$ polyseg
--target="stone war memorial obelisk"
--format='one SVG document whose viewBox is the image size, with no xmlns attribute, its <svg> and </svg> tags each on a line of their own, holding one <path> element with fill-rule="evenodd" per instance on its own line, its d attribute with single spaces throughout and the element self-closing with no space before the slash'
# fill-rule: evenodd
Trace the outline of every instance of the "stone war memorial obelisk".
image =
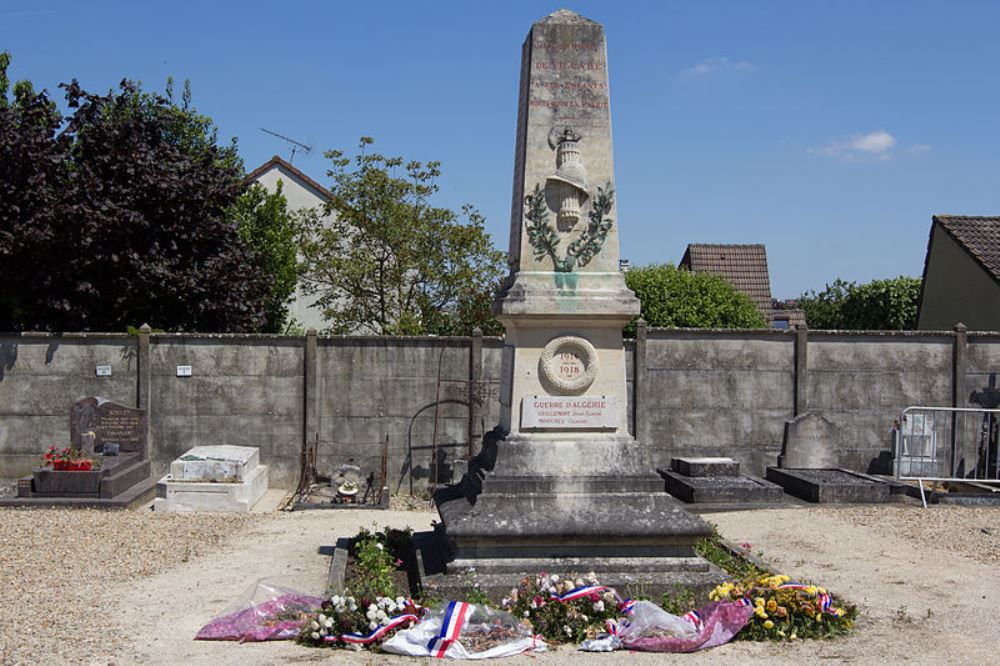
<svg viewBox="0 0 1000 666">
<path fill-rule="evenodd" d="M 718 574 L 693 552 L 694 541 L 709 534 L 709 526 L 670 498 L 645 451 L 649 443 L 635 441 L 628 431 L 628 403 L 622 327 L 639 312 L 639 303 L 619 271 L 618 223 L 612 149 L 606 46 L 602 25 L 562 9 L 533 24 L 522 50 L 509 258 L 510 272 L 493 308 L 506 330 L 502 360 L 501 423 L 485 439 L 462 482 L 436 494 L 449 575 L 475 569 L 481 586 L 506 591 L 523 575 L 540 572 L 596 572 L 607 585 L 641 582 L 647 594 L 671 588 L 676 584 L 706 582 Z M 434 576 L 444 588 L 454 587 L 455 576 Z"/>
</svg>

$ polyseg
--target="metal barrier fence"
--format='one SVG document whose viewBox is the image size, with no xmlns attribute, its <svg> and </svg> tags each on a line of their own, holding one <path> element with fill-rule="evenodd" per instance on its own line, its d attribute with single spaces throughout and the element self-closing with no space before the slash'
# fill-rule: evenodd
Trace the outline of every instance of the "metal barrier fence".
<svg viewBox="0 0 1000 666">
<path fill-rule="evenodd" d="M 1000 448 L 998 444 L 998 430 L 1000 426 L 1000 409 L 912 406 L 904 409 L 895 425 L 895 449 L 894 472 L 897 479 L 925 481 L 957 482 L 1000 483 Z"/>
</svg>

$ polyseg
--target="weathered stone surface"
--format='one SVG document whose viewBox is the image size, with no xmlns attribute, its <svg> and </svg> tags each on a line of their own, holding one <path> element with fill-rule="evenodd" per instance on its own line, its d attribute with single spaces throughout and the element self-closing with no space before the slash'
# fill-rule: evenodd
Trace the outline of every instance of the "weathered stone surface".
<svg viewBox="0 0 1000 666">
<path fill-rule="evenodd" d="M 171 463 L 170 474 L 174 481 L 227 483 L 228 482 L 241 482 L 259 464 L 259 449 L 254 447 L 215 445 L 213 446 L 196 446 Z"/>
<path fill-rule="evenodd" d="M 717 476 L 687 476 L 674 472 L 663 471 L 662 474 L 667 492 L 673 496 L 688 503 L 773 503 L 782 501 L 784 492 L 780 486 L 750 475 Z"/>
<path fill-rule="evenodd" d="M 837 436 L 835 425 L 823 416 L 812 411 L 785 422 L 783 452 L 779 459 L 779 467 L 797 469 L 815 468 L 815 469 L 838 467 L 838 455 L 832 444 Z"/>
<path fill-rule="evenodd" d="M 537 186 L 544 191 L 554 226 L 570 227 L 570 219 L 562 217 L 567 199 L 576 197 L 583 218 L 576 221 L 561 249 L 580 236 L 586 225 L 586 215 L 599 186 L 614 185 L 606 44 L 602 25 L 567 10 L 559 10 L 534 24 L 522 48 L 521 82 L 518 115 L 511 231 L 509 250 L 511 261 L 516 270 L 553 272 L 553 258 L 546 256 L 536 257 L 536 250 L 525 230 L 525 199 Z M 617 272 L 618 242 L 616 229 L 608 233 L 601 252 L 578 270 L 593 272 Z M 573 153 L 570 159 L 559 160 L 561 142 L 565 150 L 567 142 Z M 562 141 L 568 129 L 577 140 Z M 612 204 L 609 218 L 617 220 L 616 207 Z"/>
<path fill-rule="evenodd" d="M 147 451 L 147 423 L 145 411 L 112 402 L 100 397 L 87 397 L 76 402 L 70 410 L 70 424 L 71 444 L 73 448 L 79 450 L 82 444 L 81 438 L 84 433 L 93 432 L 95 436 L 93 447 L 97 452 L 101 451 L 105 442 L 117 443 L 121 451 L 130 452 L 138 452 L 145 456 Z"/>
<path fill-rule="evenodd" d="M 692 477 L 735 477 L 740 475 L 740 466 L 738 462 L 728 457 L 680 457 L 671 459 L 671 470 L 681 475 Z"/>
<path fill-rule="evenodd" d="M 767 480 L 782 486 L 787 493 L 811 502 L 824 503 L 881 503 L 889 501 L 890 491 L 889 484 L 877 482 L 865 477 L 853 474 L 846 470 L 834 469 L 795 469 L 767 467 Z"/>
<path fill-rule="evenodd" d="M 261 499 L 268 489 L 268 467 L 264 465 L 257 465 L 250 470 L 242 481 L 226 483 L 174 481 L 171 475 L 164 476 L 157 485 L 157 497 L 154 503 L 154 511 L 177 512 L 249 512 L 256 503 Z"/>
</svg>

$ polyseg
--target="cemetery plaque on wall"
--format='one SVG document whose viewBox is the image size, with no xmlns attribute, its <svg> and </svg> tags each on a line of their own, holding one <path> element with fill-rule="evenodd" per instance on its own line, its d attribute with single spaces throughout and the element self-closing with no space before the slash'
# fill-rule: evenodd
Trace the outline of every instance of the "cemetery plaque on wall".
<svg viewBox="0 0 1000 666">
<path fill-rule="evenodd" d="M 146 411 L 118 404 L 99 397 L 87 397 L 74 404 L 70 411 L 70 430 L 72 446 L 76 449 L 81 448 L 81 434 L 92 431 L 96 436 L 93 448 L 101 452 L 105 443 L 117 443 L 123 452 L 140 452 L 145 456 L 147 433 Z"/>
</svg>

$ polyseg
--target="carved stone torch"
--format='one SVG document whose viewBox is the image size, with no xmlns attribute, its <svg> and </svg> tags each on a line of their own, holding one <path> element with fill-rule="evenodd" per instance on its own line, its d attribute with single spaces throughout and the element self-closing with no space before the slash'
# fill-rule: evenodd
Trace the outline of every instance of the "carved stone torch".
<svg viewBox="0 0 1000 666">
<path fill-rule="evenodd" d="M 578 143 L 581 137 L 568 126 L 558 136 L 556 161 L 557 171 L 547 178 L 547 189 L 551 187 L 554 196 L 560 205 L 557 216 L 559 230 L 567 231 L 573 228 L 579 220 L 582 206 L 588 197 L 585 167 L 582 160 Z"/>
</svg>

